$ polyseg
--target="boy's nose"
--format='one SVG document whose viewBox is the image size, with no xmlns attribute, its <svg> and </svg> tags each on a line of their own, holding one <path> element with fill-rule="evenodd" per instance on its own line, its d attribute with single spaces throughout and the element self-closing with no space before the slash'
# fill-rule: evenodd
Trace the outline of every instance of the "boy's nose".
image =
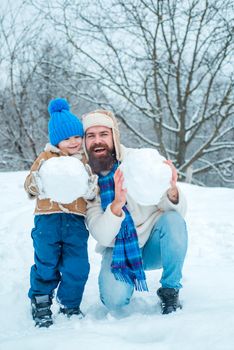
<svg viewBox="0 0 234 350">
<path fill-rule="evenodd" d="M 77 138 L 73 137 L 69 140 L 73 143 L 75 143 L 79 140 Z"/>
</svg>

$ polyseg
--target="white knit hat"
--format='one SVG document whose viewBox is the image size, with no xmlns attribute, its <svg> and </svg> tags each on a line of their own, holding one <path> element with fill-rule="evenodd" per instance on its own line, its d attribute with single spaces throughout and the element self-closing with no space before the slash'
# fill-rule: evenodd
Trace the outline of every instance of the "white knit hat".
<svg viewBox="0 0 234 350">
<path fill-rule="evenodd" d="M 120 145 L 119 130 L 116 118 L 112 112 L 111 111 L 103 110 L 96 110 L 91 112 L 90 112 L 82 116 L 82 120 L 84 131 L 86 132 L 88 128 L 95 126 L 104 126 L 109 128 L 112 129 L 113 139 L 116 154 L 116 158 L 117 160 L 121 160 L 121 152 Z M 86 148 L 84 143 L 84 150 L 86 154 L 86 155 L 88 159 Z"/>
</svg>

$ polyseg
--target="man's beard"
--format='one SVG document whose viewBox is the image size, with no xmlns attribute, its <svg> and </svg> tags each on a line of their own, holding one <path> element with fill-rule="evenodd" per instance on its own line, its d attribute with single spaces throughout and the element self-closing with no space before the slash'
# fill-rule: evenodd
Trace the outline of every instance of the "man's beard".
<svg viewBox="0 0 234 350">
<path fill-rule="evenodd" d="M 91 146 L 88 152 L 89 160 L 89 164 L 93 172 L 97 174 L 101 173 L 103 171 L 110 171 L 116 159 L 115 151 L 110 149 L 106 144 L 104 144 L 98 143 L 100 144 L 95 144 Z M 102 156 L 97 156 L 99 155 L 95 153 L 94 149 L 98 147 L 101 147 L 106 149 L 106 154 Z"/>
</svg>

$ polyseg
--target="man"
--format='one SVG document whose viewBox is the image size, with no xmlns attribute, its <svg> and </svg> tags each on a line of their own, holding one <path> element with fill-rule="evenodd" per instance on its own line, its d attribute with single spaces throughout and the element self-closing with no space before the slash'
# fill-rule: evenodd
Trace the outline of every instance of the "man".
<svg viewBox="0 0 234 350">
<path fill-rule="evenodd" d="M 116 119 L 112 112 L 103 110 L 98 110 L 84 115 L 82 119 L 85 133 L 85 149 L 92 171 L 98 175 L 98 182 L 100 189 L 100 193 L 94 201 L 88 203 L 87 210 L 87 222 L 90 232 L 97 241 L 99 249 L 103 254 L 99 281 L 100 299 L 110 311 L 118 311 L 128 304 L 135 288 L 139 290 L 147 290 L 147 283 L 145 277 L 144 270 L 152 270 L 162 268 L 161 287 L 157 290 L 157 294 L 161 300 L 161 309 L 163 314 L 167 314 L 180 308 L 179 291 L 181 287 L 182 269 L 187 248 L 187 234 L 186 225 L 183 217 L 186 210 L 186 201 L 176 183 L 177 177 L 176 170 L 170 161 L 166 161 L 172 169 L 171 187 L 163 196 L 158 204 L 153 206 L 142 206 L 138 204 L 128 195 L 127 190 L 123 188 L 123 175 L 118 166 L 127 154 L 133 150 L 121 145 L 119 139 L 119 131 Z"/>
</svg>

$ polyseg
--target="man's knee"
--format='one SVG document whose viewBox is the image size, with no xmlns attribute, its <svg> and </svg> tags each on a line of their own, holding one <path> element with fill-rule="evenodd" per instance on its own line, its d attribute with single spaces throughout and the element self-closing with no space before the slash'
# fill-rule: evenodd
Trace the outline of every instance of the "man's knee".
<svg viewBox="0 0 234 350">
<path fill-rule="evenodd" d="M 100 294 L 100 298 L 102 302 L 107 308 L 108 310 L 115 311 L 122 308 L 130 303 L 130 296 L 126 294 L 118 295 L 106 296 L 102 294 Z"/>
<path fill-rule="evenodd" d="M 177 242 L 179 245 L 183 244 L 187 245 L 187 229 L 186 224 L 184 219 L 178 212 L 174 211 L 169 211 L 165 213 L 164 213 L 160 219 L 158 223 L 160 228 L 160 239 L 168 237 L 168 239 L 171 238 L 173 242 Z"/>
<path fill-rule="evenodd" d="M 169 211 L 165 213 L 164 213 L 159 220 L 159 223 L 158 221 L 159 226 L 163 226 L 173 230 L 177 229 L 181 231 L 182 230 L 186 230 L 186 224 L 184 218 L 178 212 L 174 211 Z"/>
<path fill-rule="evenodd" d="M 103 304 L 110 310 L 117 310 L 129 304 L 134 288 L 130 284 L 120 281 L 115 280 L 115 279 L 112 274 L 112 273 L 106 275 L 107 279 L 101 273 L 99 276 L 99 288 L 100 298 Z"/>
</svg>

